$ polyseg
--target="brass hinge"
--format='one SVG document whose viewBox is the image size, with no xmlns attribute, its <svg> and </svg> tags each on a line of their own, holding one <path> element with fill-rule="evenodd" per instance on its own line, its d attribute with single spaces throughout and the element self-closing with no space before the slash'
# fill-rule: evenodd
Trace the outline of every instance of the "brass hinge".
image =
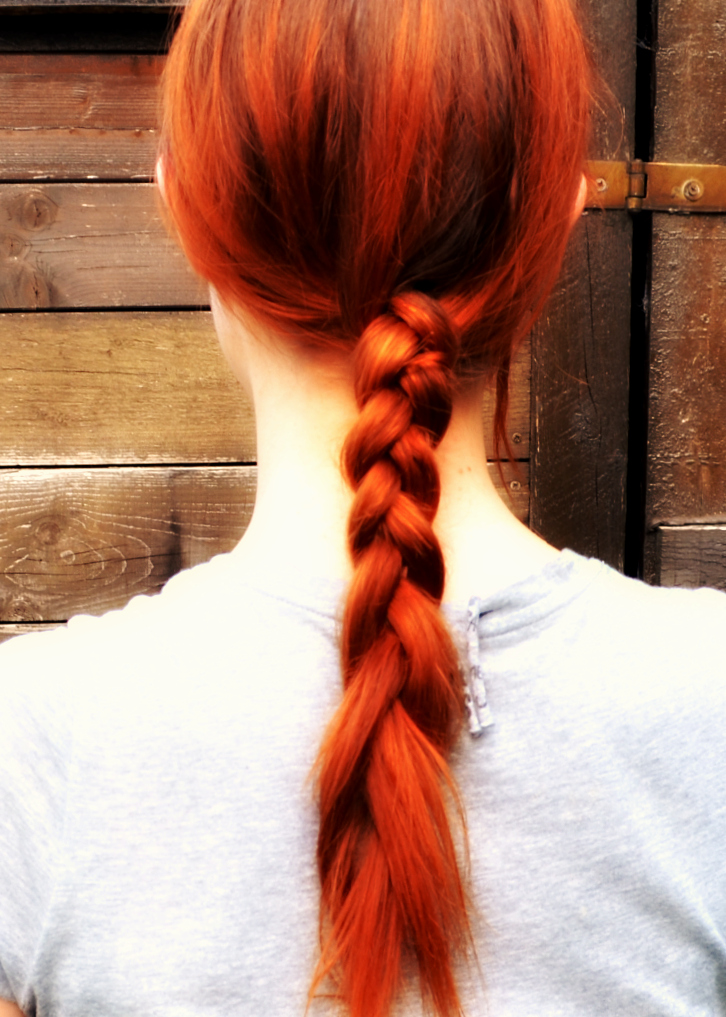
<svg viewBox="0 0 726 1017">
<path fill-rule="evenodd" d="M 630 162 L 622 161 L 592 161 L 588 163 L 588 172 L 592 181 L 586 204 L 590 208 L 626 208 L 632 211 L 700 212 L 713 213 L 726 212 L 726 165 L 664 163 L 635 160 Z"/>
</svg>

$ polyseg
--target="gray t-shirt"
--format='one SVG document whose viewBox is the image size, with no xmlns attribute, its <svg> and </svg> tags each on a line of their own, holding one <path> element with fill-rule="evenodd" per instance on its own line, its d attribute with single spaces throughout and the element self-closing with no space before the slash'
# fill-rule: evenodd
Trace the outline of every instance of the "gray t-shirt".
<svg viewBox="0 0 726 1017">
<path fill-rule="evenodd" d="M 310 774 L 323 730 L 341 696 L 336 639 L 341 586 L 322 582 L 298 583 L 248 573 L 234 552 L 174 578 L 157 598 L 137 598 L 122 612 L 71 621 L 67 629 L 13 640 L 0 648 L 0 993 L 38 1017 L 302 1017 L 317 950 L 318 892 L 314 860 L 317 820 Z M 463 731 L 453 762 L 467 811 L 471 856 L 471 885 L 479 965 L 460 974 L 468 1017 L 712 1017 L 726 1012 L 726 667 L 720 645 L 726 626 L 726 596 L 718 592 L 652 589 L 566 551 L 542 573 L 474 605 L 473 621 L 493 724 L 476 738 Z M 446 608 L 462 653 L 467 643 L 467 609 Z M 413 990 L 404 990 L 397 1014 L 423 1013 Z M 331 1011 L 324 1001 L 311 1006 L 311 1017 Z"/>
</svg>

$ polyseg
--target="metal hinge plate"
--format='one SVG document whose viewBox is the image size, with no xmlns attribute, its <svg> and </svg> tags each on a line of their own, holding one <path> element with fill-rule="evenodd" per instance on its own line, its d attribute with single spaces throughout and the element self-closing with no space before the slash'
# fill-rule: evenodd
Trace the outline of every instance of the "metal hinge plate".
<svg viewBox="0 0 726 1017">
<path fill-rule="evenodd" d="M 588 172 L 593 182 L 589 191 L 586 206 L 592 208 L 626 208 L 632 211 L 695 212 L 726 213 L 726 165 L 664 163 L 635 160 L 631 162 L 621 161 L 592 161 L 588 163 Z"/>
</svg>

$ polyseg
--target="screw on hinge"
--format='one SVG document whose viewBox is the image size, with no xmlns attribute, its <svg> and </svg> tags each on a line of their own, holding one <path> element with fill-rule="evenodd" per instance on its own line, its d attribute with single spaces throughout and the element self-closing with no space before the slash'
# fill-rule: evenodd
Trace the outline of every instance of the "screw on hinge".
<svg viewBox="0 0 726 1017">
<path fill-rule="evenodd" d="M 697 179 L 693 178 L 686 181 L 683 186 L 683 194 L 686 199 L 693 202 L 700 200 L 704 194 L 704 185 Z"/>
</svg>

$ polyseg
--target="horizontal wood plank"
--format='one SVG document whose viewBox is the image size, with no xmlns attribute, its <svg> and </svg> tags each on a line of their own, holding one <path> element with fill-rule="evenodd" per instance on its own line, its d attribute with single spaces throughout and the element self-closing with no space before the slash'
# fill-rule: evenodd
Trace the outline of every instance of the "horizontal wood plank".
<svg viewBox="0 0 726 1017">
<path fill-rule="evenodd" d="M 0 314 L 0 466 L 99 464 L 255 462 L 254 416 L 245 395 L 227 367 L 216 340 L 210 312 L 75 312 L 59 314 Z M 527 458 L 529 444 L 529 349 L 525 346 L 514 364 L 508 433 L 516 457 Z M 493 400 L 489 394 L 484 401 L 483 416 L 487 448 L 492 451 Z"/>
<path fill-rule="evenodd" d="M 162 56 L 131 54 L 0 54 L 0 179 L 60 179 L 152 177 L 158 141 L 158 84 L 163 62 Z"/>
<path fill-rule="evenodd" d="M 79 184 L 11 185 L 0 185 L 0 308 L 21 308 L 194 305 L 207 303 L 206 287 L 193 275 L 182 252 L 168 234 L 162 221 L 158 194 L 153 184 Z"/>
<path fill-rule="evenodd" d="M 79 128 L 27 130 L 0 128 L 0 180 L 69 180 L 112 179 L 149 180 L 153 175 L 157 155 L 158 133 L 151 130 L 112 130 Z"/>
<path fill-rule="evenodd" d="M 706 586 L 726 590 L 726 525 L 685 525 L 681 526 L 662 526 L 657 528 L 657 548 L 658 568 L 656 579 L 660 585 L 696 588 Z"/>
<path fill-rule="evenodd" d="M 254 462 L 256 457 L 254 423 L 251 406 L 222 358 L 209 312 L 104 312 L 89 314 L 0 314 L 0 466 L 41 465 L 164 463 Z"/>
<path fill-rule="evenodd" d="M 250 520 L 254 499 L 255 467 L 229 467 L 0 470 L 4 507 L 0 524 L 0 623 L 59 621 L 78 613 L 99 614 L 124 604 L 134 595 L 158 592 L 172 574 L 234 548 Z M 520 518 L 527 520 L 529 494 L 527 465 L 515 476 L 508 464 L 505 468 L 505 488 L 494 471 L 497 488 Z"/>
<path fill-rule="evenodd" d="M 256 470 L 252 467 L 201 467 L 193 468 L 126 468 L 90 470 L 77 469 L 0 471 L 3 494 L 3 510 L 0 531 L 0 622 L 60 620 L 80 612 L 100 613 L 123 604 L 134 594 L 157 592 L 174 573 L 234 547 L 250 520 L 254 499 Z"/>
<path fill-rule="evenodd" d="M 142 129 L 153 130 L 158 127 L 158 84 L 164 61 L 162 56 L 135 54 L 1 54 L 0 59 L 0 128 L 54 128 Z"/>
</svg>

